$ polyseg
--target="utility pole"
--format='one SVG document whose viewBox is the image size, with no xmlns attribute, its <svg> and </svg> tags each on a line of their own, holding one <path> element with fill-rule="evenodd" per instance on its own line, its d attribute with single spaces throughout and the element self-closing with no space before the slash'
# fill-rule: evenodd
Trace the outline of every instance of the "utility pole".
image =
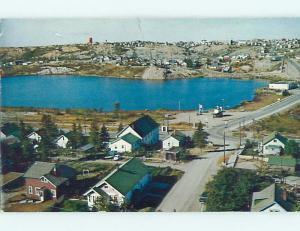
<svg viewBox="0 0 300 231">
<path fill-rule="evenodd" d="M 239 134 L 240 142 L 240 146 L 242 145 L 242 141 L 241 138 L 242 140 L 241 133 L 241 121 L 239 121 Z"/>
<path fill-rule="evenodd" d="M 225 166 L 226 164 L 225 155 L 226 151 L 225 144 L 226 146 L 225 137 L 225 128 L 224 130 L 224 149 L 223 152 L 224 150 L 223 156 L 223 160 Z"/>
</svg>

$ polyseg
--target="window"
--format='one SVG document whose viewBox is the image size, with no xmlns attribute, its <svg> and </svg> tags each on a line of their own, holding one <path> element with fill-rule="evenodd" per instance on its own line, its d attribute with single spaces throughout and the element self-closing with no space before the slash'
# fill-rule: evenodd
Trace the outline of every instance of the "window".
<svg viewBox="0 0 300 231">
<path fill-rule="evenodd" d="M 32 186 L 28 186 L 28 193 L 31 194 L 33 193 L 33 189 Z"/>
<path fill-rule="evenodd" d="M 51 189 L 51 191 L 52 197 L 56 197 L 56 190 Z"/>
<path fill-rule="evenodd" d="M 39 195 L 40 189 L 39 187 L 35 187 L 35 195 L 38 195 L 39 197 L 40 193 Z"/>
<path fill-rule="evenodd" d="M 41 178 L 41 182 L 47 183 L 47 179 L 43 177 Z"/>
<path fill-rule="evenodd" d="M 122 149 L 124 149 L 124 145 L 122 145 Z"/>
</svg>

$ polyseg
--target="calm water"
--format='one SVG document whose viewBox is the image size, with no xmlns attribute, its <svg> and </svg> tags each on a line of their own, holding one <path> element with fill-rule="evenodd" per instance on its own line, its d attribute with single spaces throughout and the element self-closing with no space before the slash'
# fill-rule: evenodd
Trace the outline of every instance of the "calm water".
<svg viewBox="0 0 300 231">
<path fill-rule="evenodd" d="M 112 41 L 130 41 L 134 40 L 167 41 L 198 41 L 203 39 L 214 40 L 247 39 L 261 38 L 270 39 L 291 38 L 300 37 L 300 32 L 299 28 L 300 22 L 300 18 L 119 18 L 114 18 L 106 19 L 102 18 L 84 19 L 69 18 L 65 19 L 4 19 L 0 21 L 0 46 L 27 46 L 57 44 L 80 43 L 86 43 L 89 36 L 93 37 L 94 41 L 104 42 L 105 40 Z"/>
<path fill-rule="evenodd" d="M 107 111 L 113 110 L 115 102 L 120 101 L 122 109 L 127 110 L 159 109 L 163 108 L 168 109 L 178 109 L 180 100 L 180 105 L 181 109 L 196 109 L 199 103 L 203 104 L 206 109 L 215 107 L 224 103 L 227 108 L 236 106 L 243 101 L 253 99 L 256 88 L 265 86 L 267 82 L 248 80 L 241 80 L 205 78 L 199 78 L 186 80 L 152 81 L 135 80 L 77 76 L 20 76 L 16 77 L 1 78 L 2 92 L 2 106 L 26 106 L 39 107 L 62 108 L 90 108 L 101 109 Z"/>
</svg>

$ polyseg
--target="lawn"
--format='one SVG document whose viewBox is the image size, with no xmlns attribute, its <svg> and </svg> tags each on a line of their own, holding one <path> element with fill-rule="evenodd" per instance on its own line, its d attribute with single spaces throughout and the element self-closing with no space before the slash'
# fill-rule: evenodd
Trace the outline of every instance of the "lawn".
<svg viewBox="0 0 300 231">
<path fill-rule="evenodd" d="M 19 203 L 14 204 L 10 204 L 10 206 L 6 208 L 4 208 L 4 211 L 9 212 L 39 212 L 48 211 L 53 205 L 54 207 L 54 201 L 51 200 L 36 204 L 17 204 Z"/>
<path fill-rule="evenodd" d="M 240 107 L 238 107 L 238 110 L 253 111 L 257 110 L 268 105 L 276 102 L 284 98 L 284 96 L 276 94 L 277 93 L 271 92 L 266 92 L 262 90 L 257 90 L 256 95 L 253 101 L 246 101 L 242 103 Z"/>
<path fill-rule="evenodd" d="M 263 133 L 278 132 L 282 133 L 284 135 L 299 137 L 300 137 L 300 105 L 297 106 L 290 110 L 280 114 L 274 115 L 268 118 L 258 122 L 254 125 L 253 125 L 251 129 L 253 129 L 257 131 L 261 134 Z"/>
</svg>

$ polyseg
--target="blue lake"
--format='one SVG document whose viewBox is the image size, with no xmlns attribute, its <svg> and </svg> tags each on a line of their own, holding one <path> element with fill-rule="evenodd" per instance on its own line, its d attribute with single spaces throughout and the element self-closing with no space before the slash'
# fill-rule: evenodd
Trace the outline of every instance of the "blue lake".
<svg viewBox="0 0 300 231">
<path fill-rule="evenodd" d="M 15 77 L 1 78 L 2 106 L 22 106 L 56 108 L 80 108 L 101 109 L 105 111 L 111 111 L 114 107 L 114 103 L 118 101 L 121 105 L 121 109 L 126 110 L 163 109 L 178 109 L 180 103 L 180 109 L 185 110 L 196 109 L 200 103 L 207 109 L 224 104 L 226 108 L 231 108 L 238 105 L 243 101 L 253 99 L 257 88 L 266 86 L 268 82 L 249 80 L 238 80 L 222 78 L 205 78 L 183 79 L 163 81 L 153 81 L 133 80 L 113 78 L 78 76 L 19 76 Z"/>
</svg>

